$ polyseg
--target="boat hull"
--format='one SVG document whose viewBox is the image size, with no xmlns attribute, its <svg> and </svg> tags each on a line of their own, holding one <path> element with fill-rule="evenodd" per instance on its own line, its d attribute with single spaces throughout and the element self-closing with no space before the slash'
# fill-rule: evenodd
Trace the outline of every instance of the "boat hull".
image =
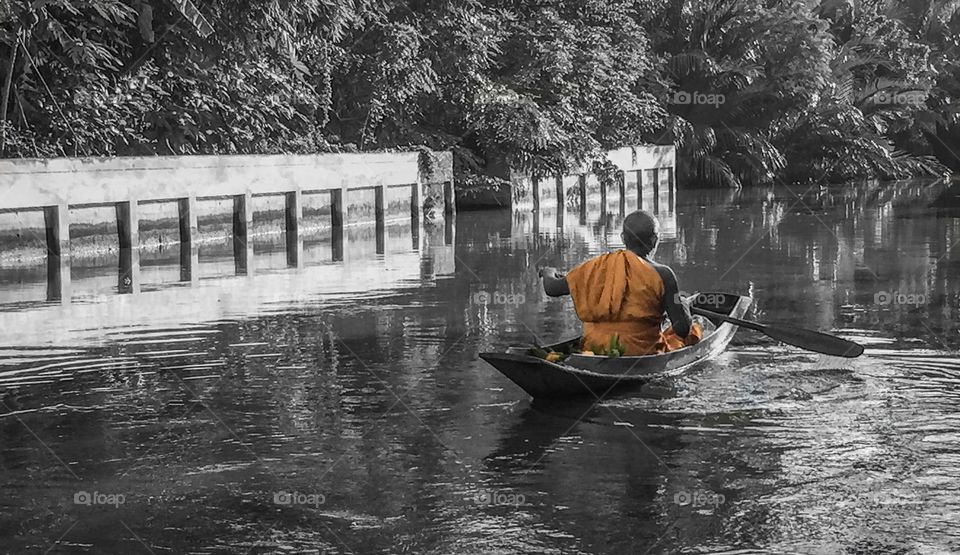
<svg viewBox="0 0 960 555">
<path fill-rule="evenodd" d="M 529 348 L 512 348 L 504 353 L 481 353 L 479 357 L 489 363 L 533 397 L 540 399 L 551 399 L 594 396 L 600 398 L 616 391 L 638 388 L 654 377 L 676 375 L 710 359 L 724 350 L 737 331 L 737 326 L 727 323 L 720 324 L 697 344 L 666 353 L 642 356 L 609 357 L 572 354 L 564 362 L 554 363 L 528 354 Z M 697 298 L 704 300 L 694 305 L 716 312 L 739 318 L 744 316 L 752 301 L 750 297 L 725 293 L 700 293 Z M 549 349 L 564 350 L 576 344 L 577 338 L 548 346 Z"/>
</svg>

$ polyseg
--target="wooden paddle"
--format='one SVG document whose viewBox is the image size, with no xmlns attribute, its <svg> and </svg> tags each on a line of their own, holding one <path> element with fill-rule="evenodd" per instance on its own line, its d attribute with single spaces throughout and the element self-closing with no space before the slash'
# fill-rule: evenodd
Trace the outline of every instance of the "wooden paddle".
<svg viewBox="0 0 960 555">
<path fill-rule="evenodd" d="M 857 357 L 863 353 L 864 347 L 856 343 L 828 334 L 784 324 L 766 324 L 740 319 L 692 306 L 690 309 L 692 313 L 733 324 L 760 332 L 778 341 L 804 349 L 829 355 L 851 358 Z"/>
</svg>

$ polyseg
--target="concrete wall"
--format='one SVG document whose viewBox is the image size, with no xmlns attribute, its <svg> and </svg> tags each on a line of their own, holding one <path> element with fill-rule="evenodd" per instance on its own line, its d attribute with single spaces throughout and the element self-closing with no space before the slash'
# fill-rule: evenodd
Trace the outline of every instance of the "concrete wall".
<svg viewBox="0 0 960 555">
<path fill-rule="evenodd" d="M 509 181 L 510 185 L 505 185 L 496 190 L 477 193 L 466 197 L 458 196 L 458 208 L 483 208 L 510 207 L 516 209 L 528 209 L 532 207 L 530 196 L 533 188 L 531 176 L 509 170 L 503 163 L 488 165 L 487 171 L 495 170 L 493 174 Z M 603 157 L 625 172 L 631 172 L 665 168 L 676 168 L 676 153 L 674 145 L 638 145 L 633 147 L 625 147 L 607 152 Z M 566 183 L 576 179 L 581 175 L 591 173 L 592 161 L 568 175 L 559 177 Z M 541 192 L 549 198 L 554 187 L 553 178 L 541 178 Z M 610 200 L 614 200 L 618 192 L 612 190 Z M 653 194 L 650 190 L 646 194 Z"/>
<path fill-rule="evenodd" d="M 622 203 L 624 210 L 629 211 L 639 207 L 658 212 L 668 204 L 672 206 L 675 187 L 675 148 L 671 145 L 642 145 L 635 147 L 627 147 L 606 152 L 605 158 L 616 166 L 624 175 L 624 191 L 615 186 L 602 189 L 596 175 L 591 172 L 592 164 L 588 164 L 569 175 L 559 177 L 563 184 L 562 192 L 557 190 L 555 177 L 543 177 L 536 179 L 528 175 L 515 175 L 512 180 L 510 204 L 515 210 L 555 210 L 559 192 L 564 193 L 563 203 L 585 204 L 588 212 L 592 211 L 593 200 L 589 198 L 577 200 L 580 176 L 585 178 L 585 197 L 599 197 L 599 208 L 602 213 L 611 213 L 620 211 Z"/>
<path fill-rule="evenodd" d="M 104 204 L 131 200 L 159 200 L 180 198 L 230 196 L 248 193 L 255 195 L 285 192 L 299 189 L 303 192 L 410 184 L 427 181 L 452 181 L 452 153 L 434 153 L 433 175 L 420 176 L 420 152 L 396 153 L 366 153 L 290 155 L 182 156 L 148 157 L 35 159 L 0 159 L 0 210 L 7 210 L 59 205 Z"/>
<path fill-rule="evenodd" d="M 201 245 L 208 251 L 222 243 L 224 253 L 234 258 L 236 275 L 247 275 L 256 270 L 254 244 L 282 239 L 289 267 L 303 267 L 304 239 L 318 234 L 329 238 L 332 261 L 344 261 L 346 251 L 365 248 L 364 234 L 372 236 L 372 252 L 383 255 L 391 238 L 387 223 L 393 219 L 409 222 L 413 245 L 421 245 L 424 202 L 443 211 L 446 232 L 454 212 L 452 153 L 411 152 L 298 155 L 198 156 L 0 160 L 0 273 L 13 265 L 34 264 L 46 259 L 49 299 L 69 301 L 71 267 L 86 255 L 119 254 L 118 291 L 126 293 L 140 291 L 141 253 L 154 244 L 178 244 L 182 281 L 197 281 Z"/>
</svg>

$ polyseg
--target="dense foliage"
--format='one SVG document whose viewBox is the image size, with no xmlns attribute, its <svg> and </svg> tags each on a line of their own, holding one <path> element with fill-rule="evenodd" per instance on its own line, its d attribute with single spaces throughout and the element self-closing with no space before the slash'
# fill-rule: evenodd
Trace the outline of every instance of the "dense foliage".
<svg viewBox="0 0 960 555">
<path fill-rule="evenodd" d="M 498 174 L 506 167 L 545 173 L 575 167 L 606 149 L 643 142 L 676 143 L 682 183 L 735 186 L 773 181 L 900 177 L 943 172 L 945 164 L 960 169 L 960 10 L 957 0 L 699 0 L 547 0 L 536 2 L 497 0 L 357 0 L 350 2 L 315 0 L 206 0 L 195 5 L 212 29 L 199 28 L 172 0 L 7 0 L 0 4 L 0 134 L 0 155 L 10 157 L 147 154 L 305 152 L 413 147 L 452 149 L 471 183 L 489 183 L 481 174 Z"/>
</svg>

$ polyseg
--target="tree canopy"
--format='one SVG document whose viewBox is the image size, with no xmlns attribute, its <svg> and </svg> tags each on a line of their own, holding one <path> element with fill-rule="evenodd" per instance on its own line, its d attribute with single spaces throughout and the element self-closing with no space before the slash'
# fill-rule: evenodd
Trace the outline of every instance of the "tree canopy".
<svg viewBox="0 0 960 555">
<path fill-rule="evenodd" d="M 499 0 L 357 0 L 349 3 L 318 0 L 105 0 L 11 0 L 0 5 L 0 134 L 0 157 L 154 154 L 316 152 L 425 147 L 454 150 L 463 177 L 480 176 L 502 166 L 544 174 L 570 169 L 608 149 L 645 142 L 677 144 L 680 182 L 693 185 L 732 186 L 769 183 L 776 179 L 805 180 L 906 177 L 960 169 L 960 2 L 943 0 L 669 0 L 546 0 L 530 2 Z"/>
</svg>

